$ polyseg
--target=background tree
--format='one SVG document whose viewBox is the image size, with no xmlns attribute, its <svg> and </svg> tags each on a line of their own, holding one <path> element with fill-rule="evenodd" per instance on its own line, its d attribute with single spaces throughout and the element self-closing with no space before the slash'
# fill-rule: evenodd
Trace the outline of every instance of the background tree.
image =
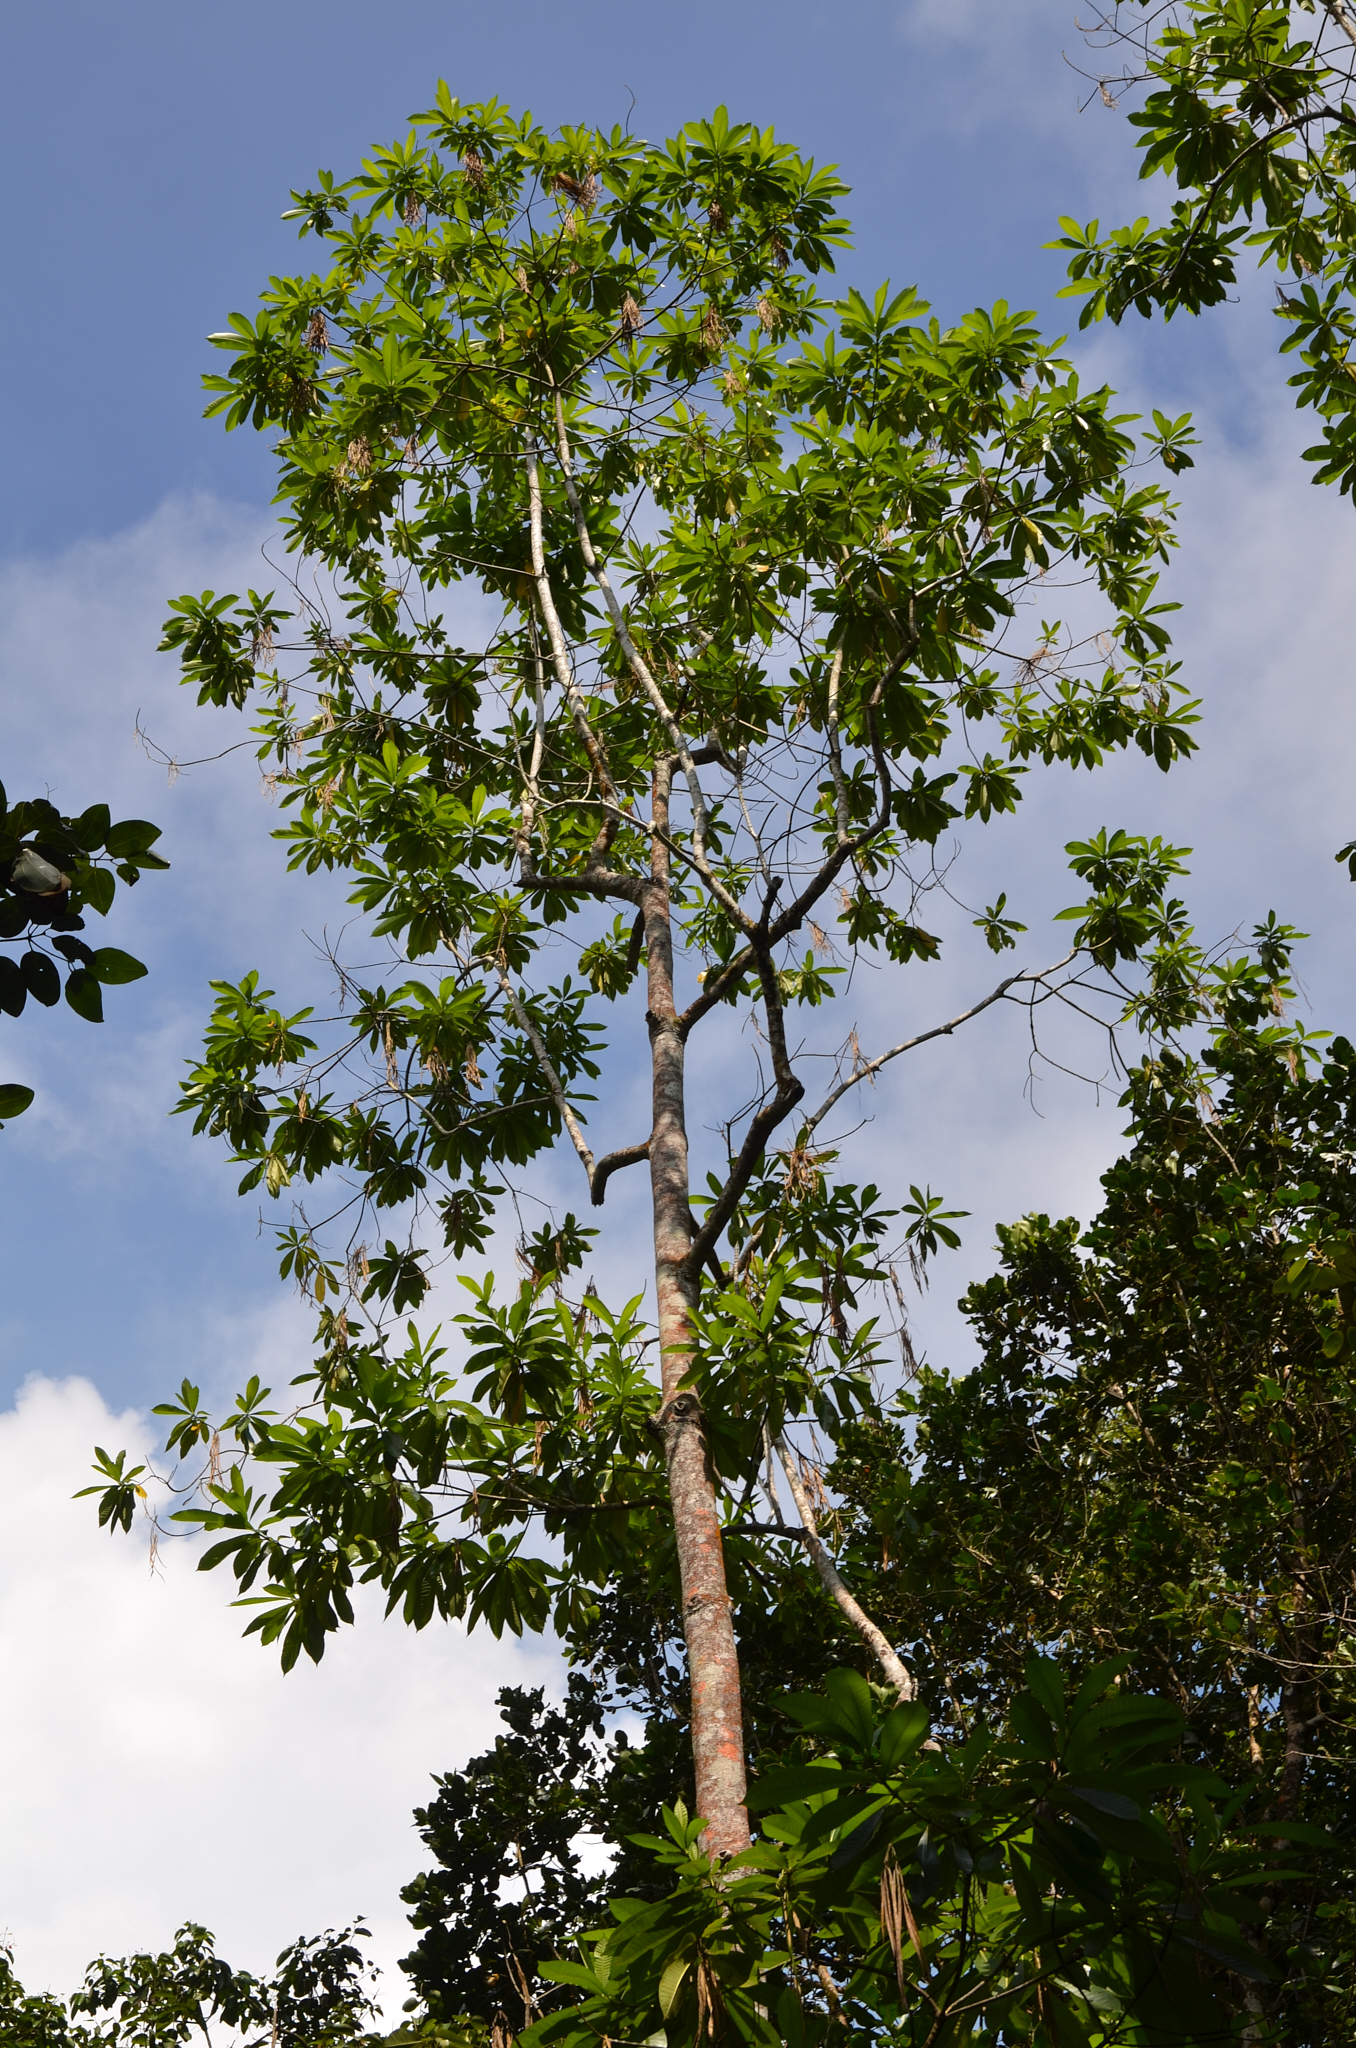
<svg viewBox="0 0 1356 2048">
<path fill-rule="evenodd" d="M 23 946 L 17 954 L 0 951 L 0 1010 L 17 1018 L 30 998 L 50 1008 L 64 992 L 68 1005 L 89 1022 L 102 1022 L 102 988 L 140 978 L 147 972 L 140 962 L 114 947 L 93 948 L 76 934 L 85 929 L 84 911 L 107 915 L 120 880 L 131 887 L 145 870 L 164 870 L 170 864 L 151 850 L 161 831 L 142 820 L 113 823 L 107 805 L 93 805 L 77 818 L 65 817 L 45 798 L 10 804 L 0 785 L 0 942 Z M 30 1107 L 34 1091 L 19 1083 L 0 1083 L 0 1127 Z"/>
<path fill-rule="evenodd" d="M 1001 1729 L 975 1726 L 953 1746 L 926 1741 L 927 1711 L 847 1669 L 830 1673 L 824 1693 L 783 1695 L 783 1758 L 750 1786 L 762 1838 L 731 1864 L 703 1855 L 684 1805 L 663 1806 L 664 1835 L 635 1838 L 666 1885 L 612 1899 L 612 1923 L 579 1932 L 571 1953 L 528 1970 L 513 1961 L 504 2001 L 525 2020 L 524 2048 L 658 2038 L 677 2044 L 732 2038 L 769 2047 L 858 2037 L 924 2045 L 967 2040 L 1161 2044 L 1262 2038 L 1231 1988 L 1268 1979 L 1239 1919 L 1293 1876 L 1275 1841 L 1259 1860 L 1252 1826 L 1214 1808 L 1222 1783 L 1180 1757 L 1181 1717 L 1172 1705 L 1113 1687 L 1118 1665 L 1104 1662 L 1068 1691 L 1054 1662 L 1034 1655 Z M 392 2038 L 442 2043 L 463 2040 L 476 2024 L 441 2003 L 459 1987 L 481 2008 L 487 1978 L 465 1967 L 435 1993 L 435 2010 Z M 453 1845 L 446 1904 L 470 1931 L 455 1885 L 461 1859 Z M 500 2010 L 492 2032 L 501 2041 L 514 2023 Z M 493 1929 L 484 1948 L 496 1955 L 504 1935 Z"/>
<path fill-rule="evenodd" d="M 217 1955 L 213 1936 L 204 1928 L 189 1922 L 178 1930 L 172 1951 L 115 1959 L 100 1957 L 88 1967 L 83 1985 L 65 2001 L 51 1994 L 26 1995 L 14 1974 L 10 1952 L 0 1950 L 0 2043 L 6 2048 L 181 2048 L 191 2040 L 226 2048 L 228 2035 L 241 2048 L 340 2048 L 340 2044 L 373 2039 L 367 2025 L 377 2010 L 370 1993 L 373 1972 L 355 1943 L 368 1932 L 359 1924 L 319 1937 L 301 1938 L 278 1956 L 274 1975 L 263 1979 L 235 1969 Z"/>
<path fill-rule="evenodd" d="M 1107 1205 L 1089 1230 L 1035 1216 L 1002 1232 L 1006 1270 L 967 1296 L 983 1363 L 962 1379 L 915 1366 L 905 1386 L 839 1429 L 832 1461 L 805 1466 L 838 1567 L 915 1671 L 945 1755 L 1016 1716 L 1034 1642 L 1057 1650 L 1071 1692 L 1100 1665 L 1168 1701 L 1181 1718 L 1178 1755 L 1212 1782 L 1225 1824 L 1215 1850 L 1239 1852 L 1238 1827 L 1296 1844 L 1287 1878 L 1257 1884 L 1222 1995 L 1240 2023 L 1319 2043 L 1341 2038 L 1353 2008 L 1350 1929 L 1351 1475 L 1347 1424 L 1350 1330 L 1356 1278 L 1351 1135 L 1355 1054 L 1339 1039 L 1328 1054 L 1288 1019 L 1290 933 L 1269 919 L 1250 957 L 1196 965 L 1216 1018 L 1213 1039 L 1199 1060 L 1168 1052 L 1131 1075 L 1132 1149 L 1106 1176 Z M 477 2010 L 476 1958 L 503 1936 L 467 1896 L 468 1845 L 498 1827 L 506 1850 L 517 1779 L 566 1824 L 566 1842 L 597 1834 L 622 1849 L 610 1891 L 653 1898 L 634 1846 L 645 1806 L 688 1796 L 673 1756 L 683 1699 L 644 1663 L 644 1589 L 621 1579 L 612 1624 L 584 1645 L 594 1689 L 566 1704 L 580 1731 L 600 1697 L 646 1715 L 644 1735 L 617 1754 L 580 1744 L 581 1766 L 561 1775 L 561 1750 L 516 1718 L 511 1771 L 502 1745 L 442 1787 L 462 1827 L 424 1834 L 442 1867 L 407 1890 L 419 1927 L 442 1921 L 404 1963 L 435 2015 Z M 865 1645 L 807 1604 L 799 1532 L 788 1527 L 733 1584 L 759 1799 L 775 1795 L 796 1742 L 782 1687 L 821 1683 L 845 1655 L 872 1669 Z"/>
<path fill-rule="evenodd" d="M 1350 1446 L 1352 1316 L 1356 1277 L 1356 1051 L 1341 1037 L 1325 1052 L 1287 1017 L 1289 936 L 1272 922 L 1259 930 L 1252 963 L 1232 963 L 1216 984 L 1220 1015 L 1212 1044 L 1199 1061 L 1168 1053 L 1131 1074 L 1132 1147 L 1104 1178 L 1105 1204 L 1090 1228 L 1033 1215 L 1001 1232 L 1004 1271 L 966 1296 L 983 1363 L 955 1380 L 925 1368 L 877 1417 L 854 1421 L 823 1477 L 834 1500 L 841 1564 L 894 1641 L 906 1643 L 948 1741 L 1002 1714 L 1022 1683 L 1032 1642 L 1055 1648 L 1075 1673 L 1103 1658 L 1124 1659 L 1128 1683 L 1174 1700 L 1185 1719 L 1186 1751 L 1280 1834 L 1288 1823 L 1322 1831 L 1337 1848 L 1307 1855 L 1305 1883 L 1264 1892 L 1250 1938 L 1276 1966 L 1276 1987 L 1253 1986 L 1250 2001 L 1290 2041 L 1343 2039 L 1356 2009 L 1350 1912 L 1354 1485 Z"/>
</svg>

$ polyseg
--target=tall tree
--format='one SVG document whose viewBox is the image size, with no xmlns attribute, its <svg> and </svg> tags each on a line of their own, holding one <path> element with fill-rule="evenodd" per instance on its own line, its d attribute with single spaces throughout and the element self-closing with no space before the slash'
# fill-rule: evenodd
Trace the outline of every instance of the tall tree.
<svg viewBox="0 0 1356 2048">
<path fill-rule="evenodd" d="M 181 597 L 165 634 L 203 700 L 251 707 L 293 817 L 282 832 L 294 866 L 340 870 L 390 953 L 379 977 L 341 962 L 338 1017 L 275 1009 L 254 976 L 225 986 L 183 1106 L 246 1166 L 241 1191 L 335 1184 L 327 1226 L 299 1207 L 282 1231 L 282 1267 L 318 1302 L 320 1355 L 285 1417 L 253 1382 L 217 1433 L 191 1386 L 170 1406 L 172 1452 L 209 1447 L 206 1568 L 230 1561 L 263 1640 L 319 1658 L 358 1580 L 376 1580 L 417 1627 L 437 1613 L 574 1636 L 598 1626 L 599 1589 L 639 1557 L 677 1611 L 685 1644 L 696 1805 L 715 1854 L 746 1849 L 744 1710 L 727 1572 L 754 1566 L 763 1531 L 723 1532 L 773 1455 L 803 1495 L 783 1430 L 807 1414 L 832 1432 L 868 1397 L 874 1326 L 849 1327 L 844 1309 L 887 1274 L 881 1195 L 829 1182 L 828 1118 L 862 1080 L 1001 999 L 1035 1001 L 1094 969 L 1184 944 L 1175 850 L 1116 832 L 1070 850 L 1092 893 L 1056 968 L 1014 970 L 951 1017 L 868 1054 L 826 1007 L 837 981 L 868 963 L 921 978 L 940 947 L 919 906 L 949 876 L 942 835 L 1002 819 L 1035 763 L 1091 767 L 1132 742 L 1165 769 L 1192 745 L 1155 580 L 1172 538 L 1167 497 L 1133 467 L 1182 445 L 1182 425 L 1135 442 L 1126 420 L 1003 303 L 944 331 L 912 289 L 822 302 L 815 283 L 845 239 L 839 179 L 722 110 L 663 145 L 461 105 L 441 86 L 434 107 L 344 184 L 325 173 L 290 211 L 330 252 L 327 270 L 272 280 L 259 316 L 232 315 L 210 413 L 275 434 L 286 540 L 299 559 L 292 595 Z M 424 1232 L 439 1222 L 449 1260 L 484 1249 L 505 1183 L 566 1136 L 594 1207 L 622 1169 L 649 1167 L 655 1323 L 586 1291 L 571 1313 L 554 1284 L 582 1265 L 590 1235 L 571 1214 L 522 1241 L 528 1280 L 501 1306 L 486 1280 L 465 1317 L 470 1401 L 433 1340 L 402 1324 L 430 1285 Z M 649 1060 L 650 1127 L 598 1158 L 583 1123 L 588 1083 L 604 1073 L 610 1098 L 639 1055 Z M 703 1191 L 691 1187 L 687 1057 L 699 1026 L 720 1048 L 698 1084 L 729 1145 Z M 897 1691 L 913 1680 L 838 1575 L 805 1499 L 804 1549 L 841 1613 L 874 1644 Z M 920 1253 L 948 1231 L 938 1196 L 915 1188 L 904 1227 Z M 105 1459 L 103 1518 L 130 1525 L 139 1475 Z M 964 911 L 999 954 L 1025 929 L 1000 899 Z M 1067 579 L 1078 624 L 1021 622 L 1025 601 Z M 720 1021 L 751 1005 L 742 1066 Z"/>
</svg>

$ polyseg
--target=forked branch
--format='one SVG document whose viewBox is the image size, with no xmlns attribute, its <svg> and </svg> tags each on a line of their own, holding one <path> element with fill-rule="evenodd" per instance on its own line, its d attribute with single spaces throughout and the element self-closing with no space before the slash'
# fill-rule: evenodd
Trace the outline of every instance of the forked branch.
<svg viewBox="0 0 1356 2048">
<path fill-rule="evenodd" d="M 1042 984 L 1078 957 L 1076 947 L 1058 962 L 1040 971 L 1026 970 L 1006 978 L 988 995 L 948 1021 L 906 1039 L 875 1058 L 863 1064 L 834 1088 L 803 1126 L 807 1138 L 839 1100 L 860 1082 L 870 1078 L 890 1061 L 904 1053 L 940 1036 L 949 1035 L 962 1024 L 980 1014 L 1006 995 L 1009 990 L 1020 983 Z"/>
</svg>

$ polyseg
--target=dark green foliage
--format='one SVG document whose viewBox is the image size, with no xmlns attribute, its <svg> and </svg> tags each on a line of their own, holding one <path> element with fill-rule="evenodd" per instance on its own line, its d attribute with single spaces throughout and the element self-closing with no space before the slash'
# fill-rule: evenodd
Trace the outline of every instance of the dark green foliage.
<svg viewBox="0 0 1356 2048">
<path fill-rule="evenodd" d="M 543 1969 L 571 1998 L 524 2034 L 525 2048 L 597 2048 L 603 2040 L 664 2040 L 674 2048 L 695 2048 L 709 2038 L 772 2048 L 812 2048 L 847 2038 L 931 2048 L 960 2041 L 1174 2048 L 1238 2038 L 1248 2016 L 1239 1989 L 1269 1983 L 1271 1971 L 1248 1937 L 1260 1893 L 1289 1883 L 1286 1851 L 1259 1843 L 1259 1818 L 1206 1771 L 1179 1760 L 1180 1717 L 1173 1705 L 1120 1688 L 1116 1663 L 1102 1664 L 1069 1692 L 1055 1662 L 1032 1656 L 1003 1725 L 973 1728 L 963 1743 L 926 1747 L 928 1713 L 917 1704 L 887 1706 L 855 1671 L 830 1672 L 826 1694 L 782 1696 L 787 1759 L 754 1782 L 761 1840 L 721 1871 L 699 1852 L 699 1826 L 681 1805 L 664 1807 L 665 1835 L 644 1842 L 671 1881 L 661 1898 L 613 1897 L 612 1924 L 581 1935 L 574 1953 Z"/>
<path fill-rule="evenodd" d="M 917 1664 L 955 1739 L 1012 1698 L 1032 1643 L 1056 1646 L 1080 1670 L 1102 1655 L 1123 1657 L 1131 1682 L 1174 1699 L 1184 1718 L 1184 1751 L 1275 1824 L 1314 1824 L 1334 1837 L 1335 1854 L 1309 1861 L 1304 1882 L 1272 1898 L 1250 1937 L 1282 1983 L 1265 2008 L 1305 2043 L 1344 2039 L 1355 2013 L 1349 1899 L 1356 1862 L 1356 1817 L 1350 1789 L 1356 1721 L 1352 1624 L 1356 1614 L 1356 1477 L 1351 1359 L 1356 1268 L 1356 1052 L 1341 1038 L 1324 1054 L 1260 1004 L 1263 987 L 1235 1005 L 1200 1065 L 1166 1055 L 1131 1074 L 1132 1148 L 1104 1178 L 1105 1204 L 1090 1229 L 1033 1215 L 1001 1232 L 1004 1271 L 966 1296 L 983 1355 L 977 1370 L 955 1380 L 924 1369 L 893 1410 L 845 1430 L 829 1479 L 850 1506 L 854 1584 L 897 1638 L 915 1642 Z"/>
<path fill-rule="evenodd" d="M 107 805 L 94 805 L 78 817 L 64 817 L 45 798 L 11 804 L 0 786 L 0 941 L 23 945 L 17 956 L 0 952 L 0 1011 L 18 1017 L 29 999 L 50 1008 L 62 994 L 61 967 L 66 969 L 65 995 L 69 1006 L 88 1021 L 102 1022 L 102 987 L 143 977 L 144 965 L 114 947 L 93 948 L 77 934 L 85 930 L 85 911 L 107 914 L 119 880 L 130 886 L 146 871 L 165 870 L 169 863 L 151 851 L 160 829 L 137 819 L 113 825 Z M 0 1126 L 30 1107 L 34 1092 L 21 1084 L 0 1084 Z"/>
<path fill-rule="evenodd" d="M 402 1892 L 421 1940 L 402 1965 L 434 2015 L 472 2015 L 488 2021 L 506 2010 L 516 2025 L 527 2023 L 523 1994 L 535 1985 L 537 1960 L 559 1952 L 603 1907 L 601 1878 L 583 1874 L 576 1844 L 594 1826 L 604 1772 L 603 1723 L 592 1684 L 574 1672 L 562 1710 L 545 1706 L 543 1692 L 509 1688 L 498 1696 L 507 1733 L 460 1772 L 439 1778 L 436 1798 L 414 1815 L 423 1841 L 439 1866 L 417 1878 Z"/>
</svg>

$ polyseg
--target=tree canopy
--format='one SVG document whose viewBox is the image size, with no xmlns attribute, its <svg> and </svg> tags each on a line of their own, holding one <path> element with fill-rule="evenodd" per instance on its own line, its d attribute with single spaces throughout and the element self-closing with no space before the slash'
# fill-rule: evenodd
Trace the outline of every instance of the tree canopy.
<svg viewBox="0 0 1356 2048">
<path fill-rule="evenodd" d="M 919 1401 L 897 1269 L 956 1241 L 956 1214 L 924 1183 L 903 1199 L 835 1172 L 843 1102 L 897 1058 L 998 1004 L 1068 1002 L 1146 1037 L 1155 1072 L 1222 1015 L 1263 1031 L 1292 935 L 1272 920 L 1247 956 L 1206 955 L 1174 894 L 1186 850 L 1118 828 L 1074 842 L 1064 957 L 983 980 L 957 1016 L 914 1009 L 940 945 L 977 928 L 996 957 L 1024 941 L 1018 905 L 965 903 L 955 854 L 1014 810 L 1032 772 L 1088 768 L 1133 745 L 1165 771 L 1194 746 L 1157 580 L 1172 544 L 1172 505 L 1155 469 L 1189 462 L 1190 421 L 1139 426 L 1004 303 L 942 328 L 913 289 L 820 296 L 846 232 L 838 177 L 721 110 L 662 145 L 460 105 L 443 86 L 433 107 L 346 182 L 325 173 L 290 209 L 328 267 L 270 281 L 257 315 L 232 314 L 209 412 L 274 435 L 291 589 L 178 598 L 164 634 L 201 700 L 250 710 L 290 818 L 280 832 L 293 866 L 349 879 L 364 955 L 335 952 L 336 1015 L 225 982 L 180 1106 L 280 1205 L 280 1269 L 316 1304 L 317 1352 L 281 1403 L 255 1380 L 216 1418 L 190 1383 L 164 1405 L 178 1518 L 208 1533 L 203 1569 L 229 1567 L 262 1641 L 317 1659 L 367 1583 L 416 1628 L 438 1617 L 555 1634 L 591 1680 L 559 1715 L 509 1700 L 512 1741 L 473 1781 L 448 1777 L 420 1822 L 459 1874 L 455 1901 L 433 1872 L 413 1887 L 430 2026 L 508 2024 L 499 1990 L 456 2002 L 492 1941 L 534 2040 L 827 2040 L 845 2024 L 919 2044 L 959 2038 L 1157 2041 L 1232 2025 L 1236 1983 L 1272 1978 L 1248 1932 L 1286 1872 L 1216 1770 L 1182 1756 L 1183 1710 L 1124 1685 L 1133 1651 L 1063 1672 L 1038 1642 L 974 1712 L 948 1675 L 971 1638 L 947 1616 L 911 1645 L 888 1554 L 844 1519 L 912 1483 L 911 1410 L 889 1406 L 901 1355 Z M 576 1153 L 592 1211 L 621 1171 L 648 1168 L 654 1263 L 618 1307 L 583 1277 L 597 1228 L 546 1208 L 535 1232 L 520 1217 L 558 1140 Z M 576 1929 L 578 1961 L 529 1954 L 590 1906 L 569 1843 L 591 1799 L 638 1876 L 605 1938 Z M 480 1257 L 517 1204 L 517 1285 L 476 1277 L 450 1331 L 420 1323 L 437 1267 Z M 874 970 L 897 982 L 904 1034 L 876 1050 L 832 1004 Z M 506 1842 L 548 1871 L 531 1911 L 495 1933 Z M 129 1528 L 149 1472 L 99 1452 L 100 1520 Z M 647 1122 L 599 1157 L 585 1117 L 615 1125 L 635 1074 L 648 1076 Z M 645 1742 L 598 1752 L 599 1718 L 628 1703 L 646 1711 Z M 692 1101 L 722 1137 L 703 1185 L 688 1154 Z M 885 1540 L 898 1561 L 931 1540 L 905 1503 Z M 1290 1025 L 1264 1040 L 1274 1062 L 1304 1054 Z"/>
</svg>

